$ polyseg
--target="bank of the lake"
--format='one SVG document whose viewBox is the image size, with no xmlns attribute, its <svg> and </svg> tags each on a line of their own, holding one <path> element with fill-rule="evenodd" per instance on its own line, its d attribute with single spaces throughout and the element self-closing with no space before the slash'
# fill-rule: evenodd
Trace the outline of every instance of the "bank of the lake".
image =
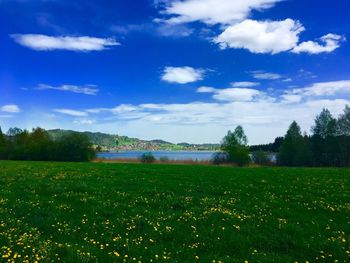
<svg viewBox="0 0 350 263">
<path fill-rule="evenodd" d="M 205 161 L 209 161 L 213 158 L 214 151 L 150 151 L 120 151 L 118 152 L 105 152 L 97 154 L 97 158 L 102 158 L 111 160 L 112 159 L 116 160 L 121 159 L 127 159 L 134 160 L 138 159 L 145 153 L 151 153 L 158 160 L 163 157 L 164 157 L 171 161 L 198 161 L 200 162 Z"/>
</svg>

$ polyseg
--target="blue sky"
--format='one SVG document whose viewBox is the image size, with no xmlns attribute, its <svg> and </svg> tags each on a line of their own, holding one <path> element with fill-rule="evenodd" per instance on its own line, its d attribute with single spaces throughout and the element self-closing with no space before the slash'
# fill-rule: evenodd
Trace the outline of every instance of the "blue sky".
<svg viewBox="0 0 350 263">
<path fill-rule="evenodd" d="M 341 113 L 346 104 L 350 104 L 350 47 L 347 38 L 350 34 L 349 2 L 341 0 L 283 0 L 173 0 L 104 1 L 90 0 L 79 1 L 57 0 L 0 0 L 0 124 L 4 131 L 13 126 L 30 129 L 36 127 L 97 131 L 148 139 L 161 139 L 177 142 L 185 141 L 194 143 L 219 142 L 228 130 L 240 124 L 244 127 L 252 144 L 270 142 L 276 137 L 284 134 L 291 121 L 296 120 L 308 133 L 316 114 L 326 107 L 336 116 Z"/>
</svg>

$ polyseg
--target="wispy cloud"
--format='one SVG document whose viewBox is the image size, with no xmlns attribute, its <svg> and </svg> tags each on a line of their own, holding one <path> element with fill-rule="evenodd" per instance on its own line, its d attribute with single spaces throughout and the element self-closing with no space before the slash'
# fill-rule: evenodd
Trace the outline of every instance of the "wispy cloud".
<svg viewBox="0 0 350 263">
<path fill-rule="evenodd" d="M 73 124 L 90 125 L 91 129 L 113 131 L 117 123 L 122 127 L 120 131 L 129 135 L 144 138 L 152 138 L 157 137 L 174 141 L 187 141 L 191 142 L 216 141 L 229 129 L 239 124 L 244 125 L 252 143 L 265 143 L 284 133 L 293 118 L 299 122 L 304 129 L 308 130 L 311 126 L 316 115 L 325 107 L 329 108 L 334 115 L 340 114 L 346 104 L 350 104 L 350 93 L 350 80 L 343 80 L 320 83 L 314 83 L 302 88 L 289 90 L 288 92 L 267 94 L 266 92 L 248 88 L 230 88 L 222 89 L 211 87 L 201 87 L 197 91 L 207 95 L 215 101 L 209 102 L 194 101 L 187 103 L 169 104 L 165 103 L 131 104 L 121 104 L 114 107 L 105 107 L 86 109 L 79 111 L 72 109 L 59 109 L 55 111 L 73 117 Z"/>
<path fill-rule="evenodd" d="M 68 36 L 51 36 L 36 34 L 14 34 L 10 36 L 19 44 L 28 48 L 38 51 L 64 50 L 84 52 L 97 51 L 101 51 L 111 47 L 120 45 L 121 44 L 112 38 L 100 38 L 85 36 L 76 37 Z"/>
<path fill-rule="evenodd" d="M 95 120 L 87 119 L 77 119 L 72 123 L 79 125 L 91 125 L 95 123 Z"/>
<path fill-rule="evenodd" d="M 5 105 L 1 107 L 0 106 L 0 111 L 10 113 L 17 113 L 21 112 L 21 109 L 19 108 L 20 107 L 14 104 L 8 104 L 10 105 Z"/>
<path fill-rule="evenodd" d="M 39 90 L 52 90 L 65 91 L 74 93 L 78 93 L 88 95 L 97 95 L 98 91 L 99 93 L 99 89 L 97 89 L 95 85 L 80 86 L 72 85 L 53 86 L 44 84 L 40 84 L 37 88 Z"/>
<path fill-rule="evenodd" d="M 275 73 L 268 72 L 262 71 L 253 71 L 251 72 L 250 72 L 255 79 L 264 80 L 277 80 L 283 78 L 283 76 L 279 74 Z"/>
<path fill-rule="evenodd" d="M 298 95 L 305 97 L 318 97 L 329 96 L 350 94 L 350 80 L 341 80 L 339 81 L 323 82 L 315 83 L 307 87 L 303 88 L 294 89 L 290 91 L 286 91 L 287 94 Z"/>
<path fill-rule="evenodd" d="M 202 69 L 197 69 L 190 67 L 166 67 L 163 72 L 161 79 L 164 81 L 172 83 L 185 84 L 195 82 L 203 79 L 205 71 Z"/>
<path fill-rule="evenodd" d="M 242 102 L 252 101 L 259 98 L 263 97 L 266 95 L 264 93 L 258 90 L 249 88 L 234 88 L 218 89 L 211 87 L 201 87 L 197 89 L 198 94 L 199 93 L 213 93 L 213 97 L 215 100 L 222 101 L 232 101 L 230 102 L 239 101 L 244 101 Z"/>
<path fill-rule="evenodd" d="M 57 113 L 58 113 L 71 116 L 76 117 L 83 117 L 88 116 L 88 113 L 87 113 L 83 111 L 74 110 L 70 109 L 54 109 L 53 111 Z"/>
<path fill-rule="evenodd" d="M 261 84 L 258 82 L 232 82 L 231 85 L 232 87 L 237 88 L 246 88 L 259 86 Z"/>
</svg>

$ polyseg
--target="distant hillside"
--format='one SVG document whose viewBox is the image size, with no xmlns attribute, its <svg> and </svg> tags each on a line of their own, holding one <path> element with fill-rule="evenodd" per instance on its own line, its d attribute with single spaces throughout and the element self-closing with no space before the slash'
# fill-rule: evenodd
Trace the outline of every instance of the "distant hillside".
<svg viewBox="0 0 350 263">
<path fill-rule="evenodd" d="M 148 141 L 135 138 L 131 138 L 124 136 L 114 135 L 96 132 L 81 132 L 86 135 L 87 135 L 95 147 L 100 151 L 132 150 L 168 150 L 172 151 L 191 150 L 205 151 L 208 150 L 219 150 L 219 144 L 191 144 L 185 143 L 175 144 L 162 140 L 154 140 Z M 64 135 L 74 131 L 68 130 L 54 129 L 56 130 L 49 130 L 48 133 L 53 139 L 57 139 Z"/>
</svg>

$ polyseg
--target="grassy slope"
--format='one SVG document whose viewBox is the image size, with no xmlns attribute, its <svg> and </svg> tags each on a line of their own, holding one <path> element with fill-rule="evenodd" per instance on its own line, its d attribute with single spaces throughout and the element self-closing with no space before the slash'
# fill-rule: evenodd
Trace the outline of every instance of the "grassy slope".
<svg viewBox="0 0 350 263">
<path fill-rule="evenodd" d="M 121 262 L 125 261 L 158 262 L 245 262 L 304 262 L 308 261 L 333 262 L 350 262 L 350 169 L 304 169 L 266 168 L 244 169 L 223 167 L 119 164 L 85 164 L 17 162 L 0 162 L 0 262 L 14 257 L 16 253 L 21 254 L 20 263 L 26 254 L 32 263 L 34 256 L 44 261 L 85 262 Z"/>
</svg>

